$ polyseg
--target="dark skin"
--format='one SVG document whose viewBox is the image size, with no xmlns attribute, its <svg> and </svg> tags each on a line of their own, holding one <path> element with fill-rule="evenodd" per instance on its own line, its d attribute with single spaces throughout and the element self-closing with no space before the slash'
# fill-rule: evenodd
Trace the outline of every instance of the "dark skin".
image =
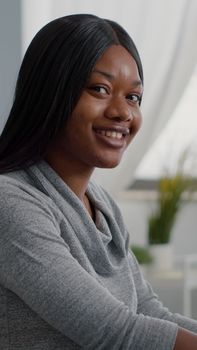
<svg viewBox="0 0 197 350">
<path fill-rule="evenodd" d="M 135 61 L 125 48 L 119 45 L 114 45 L 109 48 L 97 62 L 93 70 L 86 87 L 83 92 L 68 122 L 47 154 L 46 160 L 65 182 L 82 201 L 92 217 L 92 208 L 86 195 L 86 191 L 90 177 L 96 167 L 107 168 L 112 168 L 118 165 L 124 152 L 141 126 L 141 113 L 139 103 L 140 98 L 142 94 L 142 86 L 137 66 Z"/>
<path fill-rule="evenodd" d="M 49 150 L 46 159 L 51 166 L 80 199 L 93 219 L 94 219 L 94 210 L 86 194 L 88 183 L 95 167 L 106 168 L 112 168 L 117 166 L 121 160 L 122 156 L 129 145 L 140 128 L 142 119 L 139 103 L 143 90 L 135 60 L 131 56 L 126 49 L 119 45 L 114 45 L 109 48 L 97 62 L 94 68 L 87 84 L 69 120 L 62 131 Z M 174 348 L 174 350 L 197 350 L 197 335 L 179 327 Z"/>
</svg>

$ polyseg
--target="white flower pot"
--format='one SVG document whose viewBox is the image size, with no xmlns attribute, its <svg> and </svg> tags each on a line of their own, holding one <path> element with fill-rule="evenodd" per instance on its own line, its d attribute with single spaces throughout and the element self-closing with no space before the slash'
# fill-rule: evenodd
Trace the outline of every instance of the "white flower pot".
<svg viewBox="0 0 197 350">
<path fill-rule="evenodd" d="M 174 256 L 173 251 L 173 247 L 171 243 L 167 243 L 169 244 L 153 244 L 149 246 L 149 248 L 150 252 L 153 257 L 153 261 L 152 266 L 155 270 L 163 270 L 161 271 L 171 270 L 173 267 Z"/>
</svg>

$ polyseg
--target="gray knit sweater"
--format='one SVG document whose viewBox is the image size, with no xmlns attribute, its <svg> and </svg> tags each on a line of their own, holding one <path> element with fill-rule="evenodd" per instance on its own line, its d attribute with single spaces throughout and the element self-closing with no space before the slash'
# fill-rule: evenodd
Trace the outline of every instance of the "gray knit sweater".
<svg viewBox="0 0 197 350">
<path fill-rule="evenodd" d="M 87 193 L 96 210 L 96 225 L 92 220 L 79 199 L 50 167 L 47 163 L 43 162 L 24 171 L 19 171 L 0 176 L 0 350 L 57 350 L 74 349 L 97 350 L 169 350 L 173 349 L 177 331 L 177 324 L 197 332 L 197 322 L 170 313 L 159 301 L 149 285 L 142 277 L 134 257 L 128 253 L 128 235 L 118 208 L 114 202 L 106 192 L 94 183 L 90 183 Z"/>
</svg>

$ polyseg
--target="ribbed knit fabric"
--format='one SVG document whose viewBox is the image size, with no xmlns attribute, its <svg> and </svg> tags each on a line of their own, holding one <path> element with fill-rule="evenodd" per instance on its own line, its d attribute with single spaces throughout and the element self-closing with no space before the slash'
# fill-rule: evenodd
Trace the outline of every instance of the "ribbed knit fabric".
<svg viewBox="0 0 197 350">
<path fill-rule="evenodd" d="M 24 170 L 0 176 L 0 350 L 57 350 L 74 349 L 97 350 L 173 350 L 178 324 L 197 332 L 197 322 L 172 314 L 160 303 L 147 282 L 143 279 L 135 259 L 128 251 L 128 235 L 118 208 L 109 195 L 98 185 L 90 183 L 87 194 L 96 211 L 96 225 L 93 221 L 79 199 L 45 161 Z"/>
</svg>

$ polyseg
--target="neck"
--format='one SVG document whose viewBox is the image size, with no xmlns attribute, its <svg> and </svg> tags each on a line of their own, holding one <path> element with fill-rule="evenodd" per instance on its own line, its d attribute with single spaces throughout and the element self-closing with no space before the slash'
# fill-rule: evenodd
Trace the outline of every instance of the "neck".
<svg viewBox="0 0 197 350">
<path fill-rule="evenodd" d="M 53 154 L 51 153 L 47 155 L 45 159 L 49 164 L 56 172 L 62 179 L 71 189 L 81 200 L 84 204 L 84 206 L 87 200 L 85 197 L 85 195 L 88 185 L 89 181 L 94 169 L 91 169 L 88 167 L 75 164 L 74 165 L 72 161 L 67 161 L 58 156 L 58 154 Z"/>
</svg>

